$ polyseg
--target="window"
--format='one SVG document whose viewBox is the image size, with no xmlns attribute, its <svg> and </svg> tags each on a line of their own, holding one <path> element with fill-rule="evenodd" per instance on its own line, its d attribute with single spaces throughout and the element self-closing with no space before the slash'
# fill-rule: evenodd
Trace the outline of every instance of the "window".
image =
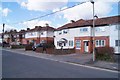
<svg viewBox="0 0 120 80">
<path fill-rule="evenodd" d="M 98 32 L 100 32 L 105 31 L 105 27 L 95 27 L 95 31 Z"/>
<path fill-rule="evenodd" d="M 118 46 L 120 47 L 120 40 L 115 40 L 115 46 L 119 47 Z"/>
<path fill-rule="evenodd" d="M 43 35 L 43 32 L 40 34 Z"/>
<path fill-rule="evenodd" d="M 96 44 L 95 42 L 96 46 L 97 47 L 101 47 L 105 46 L 105 40 L 96 40 Z"/>
<path fill-rule="evenodd" d="M 19 37 L 19 35 L 16 36 Z"/>
<path fill-rule="evenodd" d="M 22 35 L 23 39 L 25 36 L 26 35 Z"/>
<path fill-rule="evenodd" d="M 87 32 L 88 30 L 88 28 L 80 28 L 80 32 Z"/>
<path fill-rule="evenodd" d="M 68 30 L 63 30 L 63 33 L 66 34 L 68 33 Z"/>
<path fill-rule="evenodd" d="M 98 39 L 96 42 L 96 46 L 99 46 Z"/>
<path fill-rule="evenodd" d="M 63 34 L 62 33 L 62 31 L 59 31 L 59 35 Z"/>
<path fill-rule="evenodd" d="M 120 26 L 116 25 L 116 30 L 120 30 Z"/>
<path fill-rule="evenodd" d="M 80 40 L 76 40 L 76 48 L 80 48 L 81 47 L 80 44 L 81 46 L 81 41 Z"/>
<path fill-rule="evenodd" d="M 69 41 L 69 46 L 73 46 L 73 41 Z"/>
</svg>

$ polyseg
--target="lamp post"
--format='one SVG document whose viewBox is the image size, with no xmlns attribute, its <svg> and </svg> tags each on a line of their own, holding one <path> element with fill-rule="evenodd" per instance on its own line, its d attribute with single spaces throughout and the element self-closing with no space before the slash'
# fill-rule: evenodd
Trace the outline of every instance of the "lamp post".
<svg viewBox="0 0 120 80">
<path fill-rule="evenodd" d="M 4 47 L 3 38 L 4 40 L 4 31 L 5 23 L 3 23 L 3 27 L 2 34 L 2 47 Z"/>
<path fill-rule="evenodd" d="M 95 23 L 94 10 L 94 2 L 95 1 L 91 0 L 91 2 L 93 5 L 93 25 L 92 30 L 92 34 L 93 46 L 93 61 L 95 61 Z"/>
</svg>

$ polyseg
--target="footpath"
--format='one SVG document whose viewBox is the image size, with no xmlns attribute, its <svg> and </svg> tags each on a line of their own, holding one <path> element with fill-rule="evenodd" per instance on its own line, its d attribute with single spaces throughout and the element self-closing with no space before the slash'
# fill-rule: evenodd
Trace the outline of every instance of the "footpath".
<svg viewBox="0 0 120 80">
<path fill-rule="evenodd" d="M 76 64 L 85 66 L 89 66 L 95 68 L 93 67 L 97 68 L 106 69 L 116 71 L 120 71 L 118 62 L 115 63 L 103 61 L 97 61 L 93 62 L 92 59 L 92 54 L 79 54 L 77 53 L 65 55 L 56 55 L 43 53 L 39 53 L 32 51 L 26 51 L 23 49 L 16 49 L 4 48 L 3 50 L 9 51 L 17 53 L 26 55 L 31 56 L 33 56 L 39 58 L 47 59 L 61 62 L 67 62 L 72 64 Z"/>
</svg>

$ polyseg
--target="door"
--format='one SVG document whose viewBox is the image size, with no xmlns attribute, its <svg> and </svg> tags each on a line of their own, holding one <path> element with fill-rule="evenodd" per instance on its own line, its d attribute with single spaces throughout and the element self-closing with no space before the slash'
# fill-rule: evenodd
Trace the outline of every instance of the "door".
<svg viewBox="0 0 120 80">
<path fill-rule="evenodd" d="M 84 52 L 88 52 L 89 50 L 89 41 L 84 41 Z"/>
</svg>

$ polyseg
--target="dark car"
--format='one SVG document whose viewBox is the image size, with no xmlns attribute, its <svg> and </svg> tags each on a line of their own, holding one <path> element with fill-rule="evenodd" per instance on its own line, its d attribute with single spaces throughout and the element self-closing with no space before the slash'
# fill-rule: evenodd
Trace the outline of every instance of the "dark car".
<svg viewBox="0 0 120 80">
<path fill-rule="evenodd" d="M 36 49 L 36 48 L 41 47 L 44 49 L 42 50 L 46 50 L 46 48 L 53 48 L 55 46 L 51 43 L 41 43 L 37 44 L 37 45 L 32 47 L 33 51 L 37 50 Z"/>
<path fill-rule="evenodd" d="M 41 47 L 43 47 L 43 44 L 39 43 L 41 44 L 38 44 L 34 46 L 32 46 L 33 51 L 37 50 L 36 49 L 36 48 Z"/>
</svg>

